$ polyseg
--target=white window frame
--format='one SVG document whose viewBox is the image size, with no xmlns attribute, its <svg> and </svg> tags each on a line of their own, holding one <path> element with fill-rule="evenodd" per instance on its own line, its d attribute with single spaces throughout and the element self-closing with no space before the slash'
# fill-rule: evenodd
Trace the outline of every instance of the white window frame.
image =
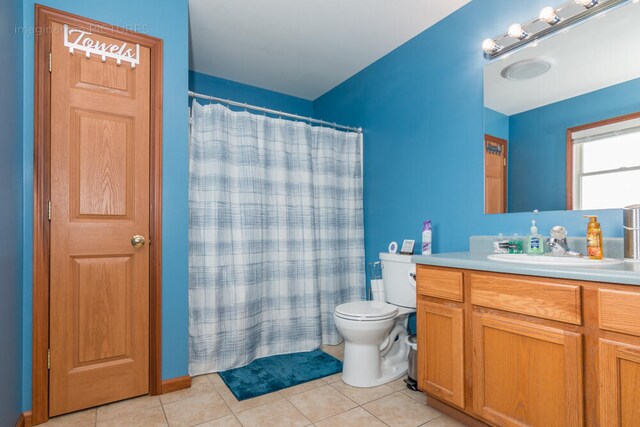
<svg viewBox="0 0 640 427">
<path fill-rule="evenodd" d="M 640 158 L 637 166 L 597 171 L 586 173 L 582 170 L 583 147 L 587 143 L 615 136 L 631 133 L 640 133 L 640 113 L 632 114 L 589 124 L 575 128 L 568 129 L 567 136 L 567 156 L 571 156 L 567 160 L 567 178 L 571 180 L 567 184 L 567 191 L 571 191 L 567 196 L 567 209 L 582 210 L 582 194 L 581 183 L 583 177 L 590 176 L 604 175 L 626 171 L 640 170 Z"/>
</svg>

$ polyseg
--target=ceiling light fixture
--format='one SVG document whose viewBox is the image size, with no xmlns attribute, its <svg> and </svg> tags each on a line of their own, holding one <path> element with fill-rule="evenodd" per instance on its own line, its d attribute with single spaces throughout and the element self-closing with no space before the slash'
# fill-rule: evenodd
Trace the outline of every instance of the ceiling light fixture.
<svg viewBox="0 0 640 427">
<path fill-rule="evenodd" d="M 510 26 L 507 33 L 491 38 L 485 39 L 482 44 L 485 58 L 492 59 L 505 54 L 559 30 L 565 30 L 577 23 L 627 2 L 635 2 L 639 0 L 566 0 L 563 4 L 556 7 L 547 6 L 541 10 L 537 18 L 522 24 L 516 23 Z M 576 4 L 583 7 L 575 7 Z"/>
</svg>

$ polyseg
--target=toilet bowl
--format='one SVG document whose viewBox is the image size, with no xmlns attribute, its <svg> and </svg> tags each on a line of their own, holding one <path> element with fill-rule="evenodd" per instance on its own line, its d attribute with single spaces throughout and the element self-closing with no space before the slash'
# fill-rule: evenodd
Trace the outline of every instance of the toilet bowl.
<svg viewBox="0 0 640 427">
<path fill-rule="evenodd" d="M 404 339 L 407 335 L 407 322 L 409 314 L 415 313 L 415 264 L 411 263 L 410 256 L 384 253 L 380 255 L 383 271 L 383 282 L 385 290 L 386 301 L 367 301 L 351 302 L 337 306 L 334 313 L 335 324 L 345 343 L 342 379 L 345 383 L 357 387 L 372 387 L 387 383 L 401 377 L 407 373 L 409 349 Z"/>
</svg>

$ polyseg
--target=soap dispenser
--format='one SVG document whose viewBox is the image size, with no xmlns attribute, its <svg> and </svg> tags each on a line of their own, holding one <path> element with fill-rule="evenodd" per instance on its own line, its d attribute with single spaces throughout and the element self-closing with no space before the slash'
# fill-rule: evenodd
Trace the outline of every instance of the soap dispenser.
<svg viewBox="0 0 640 427">
<path fill-rule="evenodd" d="M 589 222 L 587 228 L 586 234 L 587 244 L 587 253 L 589 258 L 592 259 L 599 260 L 603 258 L 603 252 L 602 231 L 600 227 L 600 223 L 598 221 L 598 217 L 596 216 L 585 215 L 584 218 L 589 218 Z"/>
<path fill-rule="evenodd" d="M 544 245 L 542 237 L 538 232 L 538 229 L 536 225 L 536 221 L 532 219 L 532 225 L 530 229 L 530 234 L 527 240 L 527 254 L 532 255 L 540 255 L 544 253 Z"/>
</svg>

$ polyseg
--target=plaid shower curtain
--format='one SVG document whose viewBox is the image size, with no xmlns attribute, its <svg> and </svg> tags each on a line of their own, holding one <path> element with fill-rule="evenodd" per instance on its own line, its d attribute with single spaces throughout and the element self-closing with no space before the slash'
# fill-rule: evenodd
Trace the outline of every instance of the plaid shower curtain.
<svg viewBox="0 0 640 427">
<path fill-rule="evenodd" d="M 336 344 L 341 340 L 332 320 L 335 306 L 345 302 L 364 299 L 365 286 L 361 157 L 361 135 L 243 112 L 236 112 L 218 104 L 203 106 L 194 101 L 192 109 L 189 174 L 189 332 L 190 374 L 195 375 L 243 366 L 258 358 L 271 355 L 312 350 L 323 344 Z"/>
</svg>

